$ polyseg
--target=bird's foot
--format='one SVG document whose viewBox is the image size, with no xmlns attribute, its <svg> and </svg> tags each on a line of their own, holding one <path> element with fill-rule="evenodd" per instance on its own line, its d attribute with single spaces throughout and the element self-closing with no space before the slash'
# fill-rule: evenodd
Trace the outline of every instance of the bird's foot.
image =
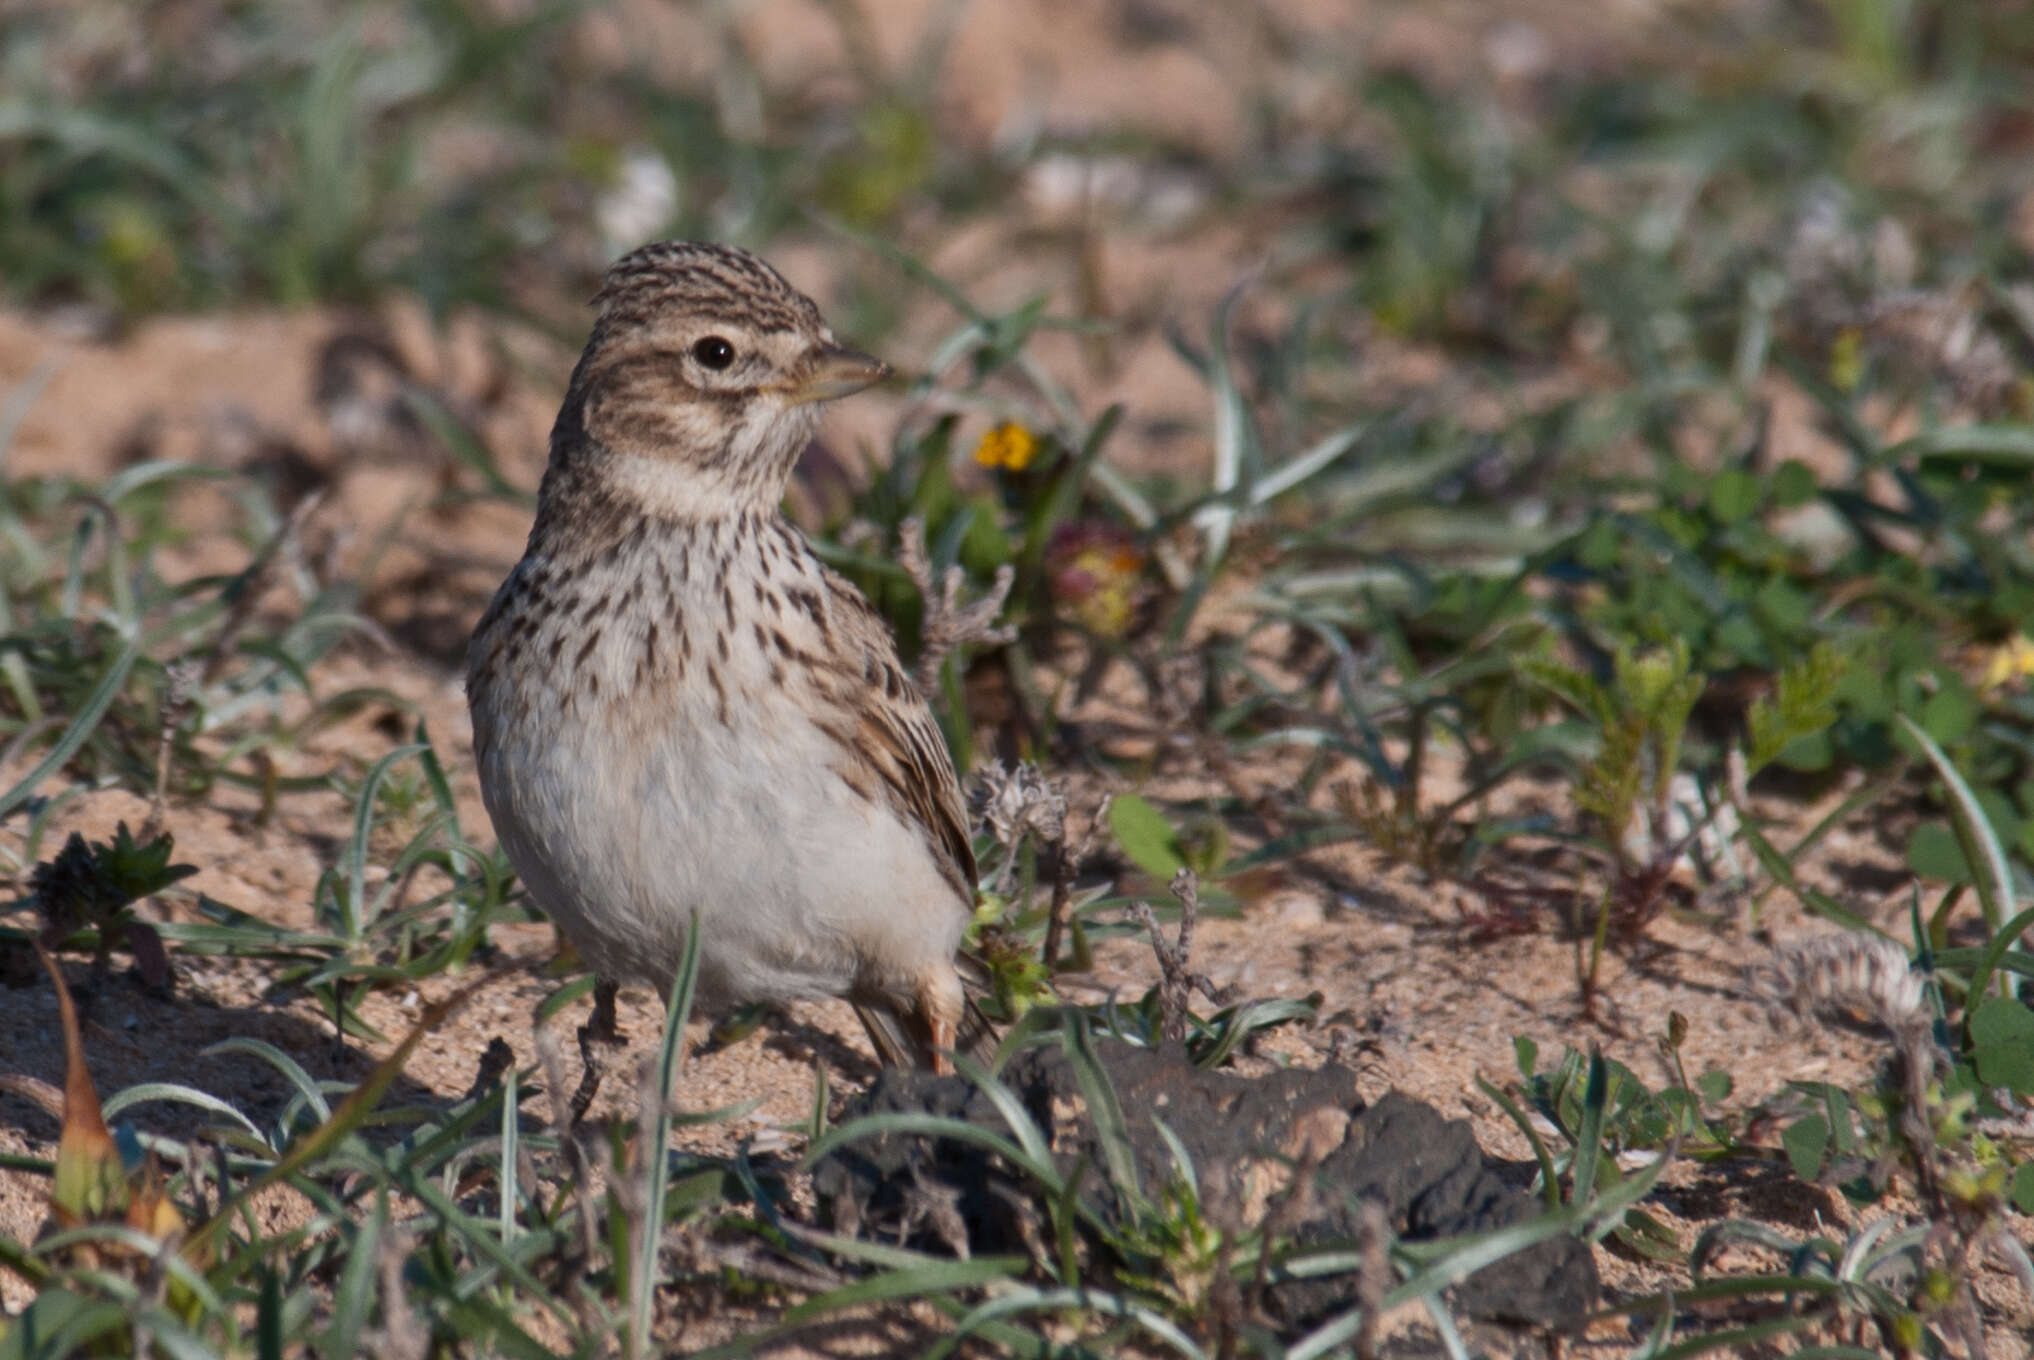
<svg viewBox="0 0 2034 1360">
<path fill-rule="evenodd" d="M 932 1060 L 932 1070 L 935 1076 L 954 1075 L 955 1068 L 950 1055 L 956 1044 L 956 1026 L 950 1021 L 933 1019 L 930 1026 L 933 1049 Z"/>
<path fill-rule="evenodd" d="M 606 1062 L 601 1049 L 625 1047 L 627 1040 L 619 1029 L 616 1013 L 617 984 L 599 980 L 595 986 L 593 1015 L 578 1029 L 578 1042 L 583 1065 L 582 1077 L 569 1105 L 572 1123 L 576 1126 L 583 1120 L 595 1097 L 605 1074 Z"/>
</svg>

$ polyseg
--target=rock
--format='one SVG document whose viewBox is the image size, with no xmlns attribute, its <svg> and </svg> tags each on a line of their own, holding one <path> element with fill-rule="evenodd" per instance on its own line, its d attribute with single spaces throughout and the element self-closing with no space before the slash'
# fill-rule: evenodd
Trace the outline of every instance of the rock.
<svg viewBox="0 0 2034 1360">
<path fill-rule="evenodd" d="M 1445 1119 L 1430 1106 L 1394 1091 L 1351 1120 L 1348 1138 L 1320 1165 L 1319 1184 L 1333 1189 L 1340 1202 L 1313 1229 L 1325 1238 L 1346 1238 L 1355 1232 L 1355 1201 L 1366 1198 L 1380 1202 L 1395 1229 L 1407 1240 L 1429 1240 L 1509 1226 L 1538 1214 L 1539 1202 L 1502 1182 L 1486 1165 L 1466 1121 Z M 1452 1303 L 1471 1317 L 1554 1328 L 1576 1319 L 1595 1305 L 1598 1289 L 1594 1260 L 1586 1243 L 1562 1235 L 1500 1260 L 1469 1277 L 1454 1291 Z M 1347 1303 L 1341 1281 L 1288 1287 L 1297 1322 L 1319 1319 Z"/>
<path fill-rule="evenodd" d="M 982 1146 L 958 1139 L 889 1133 L 855 1142 L 824 1158 L 814 1170 L 815 1192 L 832 1213 L 835 1230 L 847 1235 L 938 1242 L 959 1254 L 1022 1251 L 1032 1212 L 1024 1178 Z M 1010 1129 L 991 1100 L 968 1080 L 891 1067 L 881 1070 L 875 1083 L 844 1110 L 843 1121 L 887 1113 L 931 1114 L 961 1120 L 1006 1137 Z M 1049 1095 L 1033 1081 L 1028 1087 L 1005 1074 L 1005 1082 L 1018 1091 L 1031 1118 L 1045 1131 L 1053 1127 Z M 932 1194 L 948 1199 L 965 1228 L 959 1245 L 928 1220 L 927 1201 Z"/>
<path fill-rule="evenodd" d="M 1255 1079 L 1195 1068 L 1178 1055 L 1104 1042 L 1095 1049 L 1122 1109 L 1139 1185 L 1153 1192 L 1175 1173 L 1174 1155 L 1155 1123 L 1161 1119 L 1193 1161 L 1204 1214 L 1214 1224 L 1256 1224 L 1290 1198 L 1294 1167 L 1313 1166 L 1312 1191 L 1301 1200 L 1290 1235 L 1299 1242 L 1347 1241 L 1356 1236 L 1358 1203 L 1376 1201 L 1401 1237 L 1419 1241 L 1507 1226 L 1538 1214 L 1540 1202 L 1507 1185 L 1487 1166 L 1468 1125 L 1396 1092 L 1365 1108 L 1348 1067 L 1276 1071 Z M 1048 1219 L 1031 1181 L 983 1146 L 960 1139 L 889 1133 L 838 1149 L 815 1168 L 815 1187 L 839 1231 L 967 1253 L 1027 1252 L 1043 1247 Z M 1595 1305 L 1599 1283 L 1590 1249 L 1571 1237 L 1555 1237 L 1490 1265 L 1451 1291 L 1458 1316 L 1555 1329 L 1574 1322 Z M 1016 1054 L 1000 1076 L 1048 1141 L 1062 1172 L 1087 1159 L 1087 1201 L 1102 1215 L 1116 1212 L 1103 1140 L 1087 1111 L 1071 1061 L 1058 1048 L 1040 1047 Z M 1010 1130 L 989 1097 L 966 1081 L 890 1069 L 843 1113 L 843 1121 L 880 1113 L 931 1113 L 961 1120 L 1007 1138 Z M 1354 1303 L 1354 1278 L 1345 1274 L 1272 1286 L 1262 1304 L 1283 1331 L 1297 1333 Z"/>
</svg>

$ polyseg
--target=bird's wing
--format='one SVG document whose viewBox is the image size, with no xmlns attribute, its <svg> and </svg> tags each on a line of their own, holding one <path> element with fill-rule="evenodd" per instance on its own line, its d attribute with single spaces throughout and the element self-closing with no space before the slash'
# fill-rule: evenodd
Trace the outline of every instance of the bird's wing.
<svg viewBox="0 0 2034 1360">
<path fill-rule="evenodd" d="M 921 829 L 939 867 L 969 910 L 978 876 L 964 800 L 951 756 L 922 694 L 900 663 L 891 631 L 859 591 L 837 573 L 826 570 L 830 612 L 841 643 L 841 712 L 851 716 L 852 728 L 835 734 L 843 749 L 846 766 L 842 773 L 858 786 L 868 777 L 901 818 Z"/>
</svg>

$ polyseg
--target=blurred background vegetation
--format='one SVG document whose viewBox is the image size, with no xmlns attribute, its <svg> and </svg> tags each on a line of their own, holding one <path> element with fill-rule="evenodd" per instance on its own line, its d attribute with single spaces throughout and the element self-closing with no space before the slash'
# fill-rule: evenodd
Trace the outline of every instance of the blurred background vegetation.
<svg viewBox="0 0 2034 1360">
<path fill-rule="evenodd" d="M 410 289 L 436 306 L 522 307 L 558 288 L 578 289 L 612 254 L 651 235 L 708 235 L 762 246 L 821 215 L 925 246 L 980 218 L 1024 217 L 1072 165 L 1104 171 L 1085 185 L 1104 209 L 1137 202 L 1147 231 L 1178 236 L 1219 219 L 1276 244 L 1282 271 L 1330 262 L 1385 327 L 1546 358 L 1583 312 L 1617 327 L 1646 323 L 1658 362 L 1726 324 L 1761 270 L 1780 273 L 1779 311 L 1801 290 L 1929 287 L 1991 277 L 2026 249 L 2028 7 L 1876 0 L 1634 7 L 1628 23 L 1601 24 L 1584 5 L 1439 10 L 1327 0 L 1207 7 L 1171 0 L 1012 8 L 1022 17 L 985 19 L 955 0 L 664 3 L 405 0 L 401 3 L 15 1 L 0 16 L 0 239 L 10 294 L 31 303 L 79 298 L 129 314 L 254 302 L 356 301 L 387 289 Z M 1084 72 L 1025 71 L 1097 37 L 1147 91 L 1096 98 Z M 1786 266 L 1819 240 L 1829 257 L 1811 280 Z M 1181 95 L 1214 104 L 1178 120 Z"/>
</svg>

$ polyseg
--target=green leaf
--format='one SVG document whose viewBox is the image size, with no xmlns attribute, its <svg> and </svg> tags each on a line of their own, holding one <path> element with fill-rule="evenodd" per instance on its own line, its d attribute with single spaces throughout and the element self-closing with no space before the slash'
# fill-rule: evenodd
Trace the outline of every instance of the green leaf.
<svg viewBox="0 0 2034 1360">
<path fill-rule="evenodd" d="M 1886 933 L 1830 896 L 1800 881 L 1788 859 L 1751 823 L 1741 828 L 1744 839 L 1767 872 L 1798 899 L 1807 910 L 1854 930 L 1883 937 Z"/>
<path fill-rule="evenodd" d="M 2019 956 L 2022 952 L 2012 948 L 2027 930 L 2034 929 L 2034 908 L 2029 908 L 2016 916 L 1993 934 L 1992 940 L 1978 953 L 1978 960 L 1970 975 L 1967 996 L 1980 997 L 1986 993 L 1997 970 L 2006 963 L 2009 955 Z"/>
<path fill-rule="evenodd" d="M 2034 1041 L 2021 1041 L 2012 1043 L 1979 1047 L 1974 1051 L 1973 1060 L 1979 1076 L 1988 1087 L 2004 1087 L 2022 1095 L 2034 1093 Z"/>
<path fill-rule="evenodd" d="M 0 797 L 0 816 L 7 814 L 29 798 L 44 778 L 67 762 L 83 746 L 120 693 L 139 654 L 139 642 L 130 640 L 80 707 L 64 734 L 40 762 Z"/>
<path fill-rule="evenodd" d="M 1981 1046 L 2019 1042 L 2034 1042 L 2034 1012 L 2021 1002 L 2002 997 L 1992 997 L 1979 1004 L 1971 1015 L 1969 1026 L 1974 1044 Z"/>
<path fill-rule="evenodd" d="M 59 1287 L 41 1290 L 23 1313 L 10 1319 L 5 1329 L 0 1331 L 0 1360 L 26 1360 L 90 1353 L 94 1340 L 128 1330 L 131 1324 L 119 1304 L 99 1301 Z"/>
<path fill-rule="evenodd" d="M 1597 519 L 1576 540 L 1574 549 L 1577 560 L 1585 567 L 1593 571 L 1606 572 L 1615 566 L 1620 554 L 1622 542 L 1615 523 L 1605 519 Z"/>
<path fill-rule="evenodd" d="M 1815 646 L 1805 658 L 1783 670 L 1777 680 L 1773 699 L 1755 699 L 1747 714 L 1752 746 L 1748 754 L 1749 773 L 1787 754 L 1801 740 L 1824 733 L 1839 717 L 1835 701 L 1838 687 L 1848 668 L 1845 656 L 1826 643 Z"/>
<path fill-rule="evenodd" d="M 1532 1149 L 1540 1168 L 1540 1187 L 1548 1208 L 1558 1210 L 1562 1203 L 1558 1176 L 1554 1160 L 1544 1141 L 1530 1119 L 1515 1101 L 1504 1091 L 1479 1075 L 1475 1078 L 1479 1089 L 1496 1102 L 1513 1122 Z M 1515 1039 L 1515 1043 L 1532 1044 L 1531 1040 Z"/>
<path fill-rule="evenodd" d="M 1000 508 L 993 498 L 983 495 L 970 500 L 967 508 L 972 512 L 959 552 L 959 560 L 968 570 L 983 576 L 992 576 L 997 567 L 1013 561 L 1017 546 L 1003 526 Z"/>
<path fill-rule="evenodd" d="M 1600 727 L 1613 723 L 1618 715 L 1615 703 L 1596 681 L 1584 672 L 1543 657 L 1528 656 L 1520 659 L 1517 669 L 1524 679 L 1550 691 L 1586 717 L 1593 718 Z"/>
<path fill-rule="evenodd" d="M 1775 469 L 1771 481 L 1771 493 L 1774 504 L 1784 509 L 1798 507 L 1814 497 L 1819 488 L 1814 472 L 1800 461 L 1790 459 Z"/>
<path fill-rule="evenodd" d="M 1775 576 L 1759 588 L 1753 602 L 1756 609 L 1769 623 L 1790 631 L 1797 630 L 1807 626 L 1815 606 L 1814 599 L 1783 576 Z"/>
<path fill-rule="evenodd" d="M 1977 719 L 1977 705 L 1969 690 L 1960 683 L 1947 683 L 1923 704 L 1920 719 L 1923 727 L 1938 743 L 1952 744 L 1965 738 L 1974 727 Z"/>
<path fill-rule="evenodd" d="M 2020 1164 L 2016 1170 L 2010 1184 L 2010 1199 L 2016 1209 L 2025 1214 L 2034 1214 L 2034 1162 Z"/>
<path fill-rule="evenodd" d="M 1624 714 L 1603 727 L 1598 755 L 1584 769 L 1574 798 L 1577 805 L 1594 816 L 1612 837 L 1621 836 L 1637 809 L 1646 769 L 1646 722 L 1639 714 Z M 1672 765 L 1662 762 L 1661 768 L 1670 772 Z"/>
<path fill-rule="evenodd" d="M 1522 1077 L 1530 1082 L 1535 1073 L 1538 1053 L 1538 1044 L 1532 1039 L 1525 1036 L 1515 1036 L 1513 1042 L 1517 1065 Z"/>
<path fill-rule="evenodd" d="M 1762 498 L 1762 489 L 1757 479 L 1741 469 L 1730 469 L 1715 477 L 1709 484 L 1707 500 L 1711 514 L 1722 524 L 1734 524 L 1746 518 L 1757 509 Z"/>
<path fill-rule="evenodd" d="M 1782 1135 L 1782 1143 L 1795 1174 L 1803 1180 L 1814 1181 L 1820 1174 L 1830 1139 L 1830 1126 L 1822 1115 L 1809 1115 L 1792 1124 Z"/>
<path fill-rule="evenodd" d="M 1910 839 L 1907 851 L 1907 863 L 1912 872 L 1921 877 L 1951 883 L 1969 883 L 1972 877 L 1962 850 L 1952 830 L 1942 822 L 1927 822 L 1916 827 Z"/>
<path fill-rule="evenodd" d="M 1990 424 L 1965 426 L 1934 430 L 1907 439 L 1886 450 L 1887 461 L 1915 458 L 1924 461 L 1942 460 L 1954 463 L 1975 462 L 2007 469 L 2020 469 L 2034 466 L 2034 427 L 2012 424 Z"/>
<path fill-rule="evenodd" d="M 1711 1068 L 1707 1070 L 1698 1077 L 1695 1084 L 1698 1092 L 1706 1103 L 1713 1104 L 1720 1103 L 1729 1096 L 1733 1088 L 1733 1080 L 1729 1073 L 1720 1069 Z"/>
<path fill-rule="evenodd" d="M 326 1336 L 326 1354 L 336 1356 L 357 1354 L 359 1341 L 375 1298 L 376 1284 L 375 1272 L 388 1224 L 388 1197 L 385 1190 L 374 1196 L 373 1207 L 346 1248 L 344 1265 L 333 1299 L 331 1324 Z"/>
<path fill-rule="evenodd" d="M 1775 758 L 1776 763 L 1788 769 L 1805 773 L 1816 773 L 1830 768 L 1836 757 L 1835 745 L 1830 735 L 1825 732 L 1800 738 L 1787 745 Z"/>
<path fill-rule="evenodd" d="M 2034 1092 L 2034 1012 L 2018 1001 L 2002 997 L 1990 997 L 1972 1012 L 1969 1027 L 1974 1050 L 1972 1057 L 1980 1078 L 1989 1086 L 2009 1088 L 2018 1093 Z"/>
<path fill-rule="evenodd" d="M 1603 1136 L 1605 1115 L 1612 1105 L 1612 1080 L 1610 1068 L 1599 1048 L 1592 1046 L 1580 1120 L 1575 1136 L 1575 1156 L 1571 1165 L 1572 1203 L 1586 1204 L 1598 1186 L 1598 1164 L 1614 1166 L 1614 1162 L 1603 1162 Z"/>
<path fill-rule="evenodd" d="M 2024 828 L 2023 821 L 2009 797 L 1997 788 L 1987 788 L 1977 793 L 1977 801 L 1991 830 L 2002 844 L 2018 842 Z"/>
<path fill-rule="evenodd" d="M 1135 794 L 1123 794 L 1111 801 L 1109 813 L 1110 825 L 1120 847 L 1140 869 L 1159 882 L 1168 884 L 1185 862 L 1177 835 L 1163 815 L 1146 800 Z"/>
</svg>

